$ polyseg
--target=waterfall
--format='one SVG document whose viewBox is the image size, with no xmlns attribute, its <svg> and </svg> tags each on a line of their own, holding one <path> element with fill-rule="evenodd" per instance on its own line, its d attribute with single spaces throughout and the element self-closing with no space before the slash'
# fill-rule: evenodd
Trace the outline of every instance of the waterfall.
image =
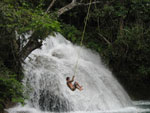
<svg viewBox="0 0 150 113">
<path fill-rule="evenodd" d="M 25 61 L 25 64 L 23 64 L 25 76 L 23 82 L 26 87 L 26 91 L 29 95 L 29 99 L 27 100 L 26 105 L 37 110 L 46 111 L 56 112 L 75 111 L 96 111 L 103 110 L 101 111 L 119 109 L 133 105 L 129 97 L 125 91 L 115 78 L 114 78 L 112 74 L 101 61 L 99 54 L 87 48 L 74 45 L 69 41 L 65 39 L 62 35 L 56 33 L 56 36 L 49 36 L 43 43 L 42 48 L 37 50 L 33 51 Z M 81 91 L 78 90 L 72 91 L 67 87 L 66 82 L 66 77 L 72 77 L 74 73 L 75 69 L 75 65 L 77 61 L 78 58 L 78 63 L 77 72 L 75 76 L 75 81 L 79 82 L 83 86 L 83 90 Z M 80 53 L 78 57 L 79 51 Z"/>
</svg>

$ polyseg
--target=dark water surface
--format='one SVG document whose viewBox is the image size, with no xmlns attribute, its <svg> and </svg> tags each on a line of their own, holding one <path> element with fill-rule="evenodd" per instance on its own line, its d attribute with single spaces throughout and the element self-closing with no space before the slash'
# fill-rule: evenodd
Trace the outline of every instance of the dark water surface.
<svg viewBox="0 0 150 113">
<path fill-rule="evenodd" d="M 146 113 L 150 113 L 150 101 L 136 101 L 135 103 L 134 101 L 134 104 L 137 108 L 141 109 L 141 112 L 139 110 L 139 113 Z"/>
</svg>

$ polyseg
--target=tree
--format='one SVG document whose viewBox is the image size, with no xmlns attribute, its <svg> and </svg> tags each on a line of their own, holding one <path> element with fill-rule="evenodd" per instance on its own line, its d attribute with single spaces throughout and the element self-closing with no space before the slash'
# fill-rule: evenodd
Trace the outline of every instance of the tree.
<svg viewBox="0 0 150 113">
<path fill-rule="evenodd" d="M 58 11 L 55 7 L 52 12 L 51 8 L 57 0 L 52 0 L 48 8 L 46 7 L 44 3 L 46 1 L 42 0 L 38 1 L 14 0 L 8 1 L 10 0 L 4 0 L 0 1 L 0 37 L 0 62 L 2 62 L 0 65 L 0 69 L 4 70 L 3 71 L 2 73 L 0 70 L 0 78 L 1 82 L 0 87 L 5 87 L 0 92 L 1 96 L 0 101 L 0 107 L 5 107 L 6 101 L 6 100 L 10 100 L 10 101 L 19 99 L 19 101 L 22 101 L 22 92 L 21 87 L 22 87 L 20 83 L 23 77 L 21 62 L 22 64 L 26 58 L 32 51 L 42 46 L 42 43 L 49 34 L 54 35 L 54 32 L 59 32 L 61 31 L 60 26 L 61 28 L 60 22 L 58 22 L 58 18 L 64 13 L 72 9 L 77 6 L 83 5 L 87 5 L 90 3 L 83 3 L 82 0 L 79 2 L 75 1 L 77 0 L 72 0 L 72 2 L 68 4 L 65 1 L 66 6 L 62 6 Z M 7 95 L 7 94 L 3 93 L 3 90 L 5 90 L 9 89 L 13 92 L 7 92 L 8 94 L 10 96 L 4 96 Z M 13 85 L 14 87 L 18 86 L 18 87 L 15 92 L 15 90 L 13 89 Z M 11 73 L 13 73 L 16 76 L 12 78 Z M 12 85 L 12 81 L 17 84 Z M 92 4 L 99 3 L 97 2 L 93 2 Z M 1 67 L 2 63 L 4 68 Z M 6 73 L 9 71 L 10 73 Z"/>
</svg>

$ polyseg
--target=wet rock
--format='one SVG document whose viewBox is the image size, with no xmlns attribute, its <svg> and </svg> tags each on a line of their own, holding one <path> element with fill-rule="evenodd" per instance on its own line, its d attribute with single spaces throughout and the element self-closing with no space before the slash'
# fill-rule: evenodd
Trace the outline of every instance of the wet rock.
<svg viewBox="0 0 150 113">
<path fill-rule="evenodd" d="M 62 112 L 65 111 L 70 111 L 71 110 L 70 105 L 67 99 L 63 98 L 61 98 L 51 92 L 47 91 L 45 91 L 41 92 L 41 93 L 39 101 L 40 109 L 44 111 L 61 112 L 60 111 Z"/>
</svg>

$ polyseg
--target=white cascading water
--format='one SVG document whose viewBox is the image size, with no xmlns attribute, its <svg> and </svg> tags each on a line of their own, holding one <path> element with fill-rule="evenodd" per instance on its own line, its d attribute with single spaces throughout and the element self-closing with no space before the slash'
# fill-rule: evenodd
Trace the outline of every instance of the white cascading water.
<svg viewBox="0 0 150 113">
<path fill-rule="evenodd" d="M 24 71 L 25 77 L 23 82 L 26 86 L 29 94 L 29 98 L 27 102 L 26 108 L 33 108 L 39 111 L 64 112 L 65 111 L 101 111 L 119 109 L 133 105 L 129 97 L 125 91 L 118 82 L 113 76 L 111 72 L 103 65 L 99 56 L 97 53 L 85 48 L 74 45 L 63 37 L 62 35 L 56 33 L 56 37 L 49 36 L 43 44 L 42 48 L 34 51 L 31 54 L 26 60 L 24 66 Z M 66 77 L 72 77 L 74 73 L 75 69 L 75 65 L 78 60 L 77 74 L 75 76 L 75 81 L 78 81 L 82 85 L 84 90 L 80 91 L 78 90 L 72 91 L 67 87 L 66 82 Z M 11 113 L 15 113 L 14 109 L 9 111 Z M 29 111 L 27 109 L 22 111 Z M 79 57 L 77 56 L 80 51 Z M 35 111 L 33 110 L 31 113 Z"/>
</svg>

